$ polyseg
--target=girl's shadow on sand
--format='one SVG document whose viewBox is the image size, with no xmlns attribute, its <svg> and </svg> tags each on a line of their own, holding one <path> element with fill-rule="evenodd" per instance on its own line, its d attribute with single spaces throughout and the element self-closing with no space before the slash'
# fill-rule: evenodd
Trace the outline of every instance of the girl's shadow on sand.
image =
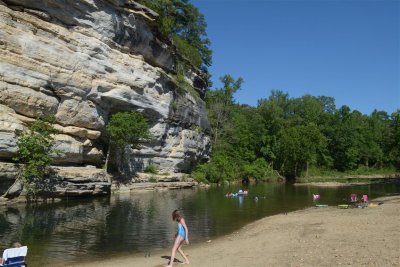
<svg viewBox="0 0 400 267">
<path fill-rule="evenodd" d="M 156 265 L 153 267 L 163 267 L 167 265 L 170 260 L 171 257 L 169 256 L 162 256 L 160 257 L 167 260 L 165 264 Z M 183 262 L 175 258 L 174 261 L 174 263 L 182 264 Z"/>
</svg>

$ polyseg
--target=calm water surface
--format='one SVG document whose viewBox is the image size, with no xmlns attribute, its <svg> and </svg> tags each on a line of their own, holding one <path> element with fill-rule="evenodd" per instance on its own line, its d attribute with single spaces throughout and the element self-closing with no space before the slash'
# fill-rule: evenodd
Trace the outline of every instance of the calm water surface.
<svg viewBox="0 0 400 267">
<path fill-rule="evenodd" d="M 248 187 L 249 195 L 242 198 L 227 198 L 223 195 L 229 192 L 238 192 L 240 186 L 222 187 L 213 187 L 206 189 L 191 189 L 156 192 L 147 192 L 84 200 L 76 200 L 60 203 L 10 207 L 0 207 L 0 252 L 17 240 L 28 247 L 27 261 L 30 267 L 47 266 L 60 266 L 77 263 L 82 260 L 99 260 L 110 257 L 131 254 L 144 254 L 171 247 L 177 224 L 171 220 L 171 212 L 178 207 L 182 211 L 189 228 L 191 243 L 203 242 L 233 232 L 248 223 L 266 216 L 302 209 L 313 205 L 312 198 L 313 193 L 321 194 L 320 204 L 336 205 L 346 203 L 350 193 L 368 194 L 371 199 L 389 194 L 400 193 L 400 185 L 375 185 L 329 188 L 319 188 L 308 186 L 296 186 L 284 184 L 263 184 Z M 259 198 L 258 202 L 253 201 L 255 196 Z"/>
</svg>

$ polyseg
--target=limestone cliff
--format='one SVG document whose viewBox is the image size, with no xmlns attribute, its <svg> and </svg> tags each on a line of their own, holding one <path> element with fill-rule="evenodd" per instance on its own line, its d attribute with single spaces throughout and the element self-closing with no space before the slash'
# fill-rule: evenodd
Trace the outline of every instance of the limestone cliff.
<svg viewBox="0 0 400 267">
<path fill-rule="evenodd" d="M 189 172 L 197 162 L 208 158 L 210 147 L 207 118 L 203 99 L 206 87 L 199 72 L 191 71 L 187 76 L 187 80 L 193 87 L 192 91 L 179 90 L 174 80 L 174 71 L 176 59 L 176 51 L 171 43 L 158 37 L 154 27 L 158 14 L 132 1 L 126 0 L 0 0 L 0 162 L 10 162 L 16 151 L 16 133 L 23 130 L 37 117 L 55 115 L 57 123 L 56 128 L 61 132 L 56 137 L 56 148 L 64 152 L 54 160 L 56 165 L 77 166 L 93 165 L 99 168 L 103 165 L 108 144 L 105 128 L 110 115 L 116 112 L 131 110 L 142 112 L 150 123 L 151 131 L 155 137 L 153 142 L 146 144 L 139 150 L 129 150 L 129 168 L 134 172 L 143 170 L 150 161 L 158 166 L 162 172 Z M 5 169 L 0 175 L 0 180 L 10 176 Z"/>
</svg>

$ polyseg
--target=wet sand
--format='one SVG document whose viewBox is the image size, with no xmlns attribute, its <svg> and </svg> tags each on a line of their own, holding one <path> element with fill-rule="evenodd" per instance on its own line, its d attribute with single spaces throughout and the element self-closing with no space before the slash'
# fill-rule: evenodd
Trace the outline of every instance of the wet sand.
<svg viewBox="0 0 400 267">
<path fill-rule="evenodd" d="M 264 218 L 254 222 L 229 235 L 207 242 L 182 247 L 191 261 L 190 266 L 295 266 L 400 266 L 400 195 L 378 199 L 385 202 L 377 207 L 340 209 L 336 207 L 314 208 Z M 89 267 L 96 266 L 137 266 L 166 266 L 170 253 L 169 249 L 149 255 L 114 258 L 105 258 L 104 261 L 79 264 L 79 266 Z M 178 262 L 173 266 L 181 266 Z M 177 259 L 183 260 L 178 254 Z"/>
</svg>

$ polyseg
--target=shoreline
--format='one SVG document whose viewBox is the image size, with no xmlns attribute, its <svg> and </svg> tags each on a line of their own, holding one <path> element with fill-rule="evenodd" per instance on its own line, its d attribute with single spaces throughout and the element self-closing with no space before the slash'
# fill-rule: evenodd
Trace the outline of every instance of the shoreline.
<svg viewBox="0 0 400 267">
<path fill-rule="evenodd" d="M 318 176 L 314 176 L 304 177 L 302 178 L 313 179 L 317 178 L 328 179 L 334 179 L 336 178 L 347 179 L 393 179 L 400 178 L 400 173 L 394 172 L 395 173 L 381 174 L 359 174 L 355 175 L 347 174 L 339 175 L 341 174 L 335 175 L 329 175 L 323 176 L 325 175 Z"/>
<path fill-rule="evenodd" d="M 400 179 L 396 179 L 384 181 L 376 182 L 367 181 L 363 182 L 352 182 L 350 183 L 333 181 L 319 182 L 313 182 L 295 183 L 292 185 L 296 186 L 308 186 L 327 187 L 337 187 L 356 186 L 367 185 L 386 184 L 396 184 L 400 183 Z"/>
<path fill-rule="evenodd" d="M 384 204 L 373 208 L 365 208 L 339 209 L 334 206 L 323 208 L 309 208 L 293 212 L 266 217 L 251 223 L 228 235 L 210 241 L 182 247 L 191 262 L 190 266 L 318 266 L 330 266 L 345 265 L 358 266 L 367 265 L 380 266 L 397 265 L 400 261 L 400 230 L 400 195 L 384 197 L 375 200 L 384 201 Z M 89 262 L 80 262 L 79 266 L 87 267 L 98 266 L 147 266 L 165 266 L 170 255 L 170 248 L 165 250 L 155 251 L 150 255 L 144 256 L 133 255 L 114 258 L 105 257 L 103 261 Z M 180 255 L 176 257 L 181 260 Z M 176 262 L 175 266 L 180 266 Z"/>
<path fill-rule="evenodd" d="M 341 187 L 352 186 L 363 185 L 378 184 L 376 183 L 368 182 L 350 183 L 332 182 L 306 182 L 304 183 L 294 183 L 295 186 L 308 186 L 327 187 Z"/>
<path fill-rule="evenodd" d="M 382 175 L 358 175 L 334 176 L 325 176 L 317 177 L 319 176 L 305 177 L 301 178 L 293 184 L 296 186 L 306 186 L 304 185 L 327 187 L 353 186 L 361 185 L 378 184 L 395 184 L 400 183 L 400 173 L 392 173 L 394 174 Z"/>
</svg>

